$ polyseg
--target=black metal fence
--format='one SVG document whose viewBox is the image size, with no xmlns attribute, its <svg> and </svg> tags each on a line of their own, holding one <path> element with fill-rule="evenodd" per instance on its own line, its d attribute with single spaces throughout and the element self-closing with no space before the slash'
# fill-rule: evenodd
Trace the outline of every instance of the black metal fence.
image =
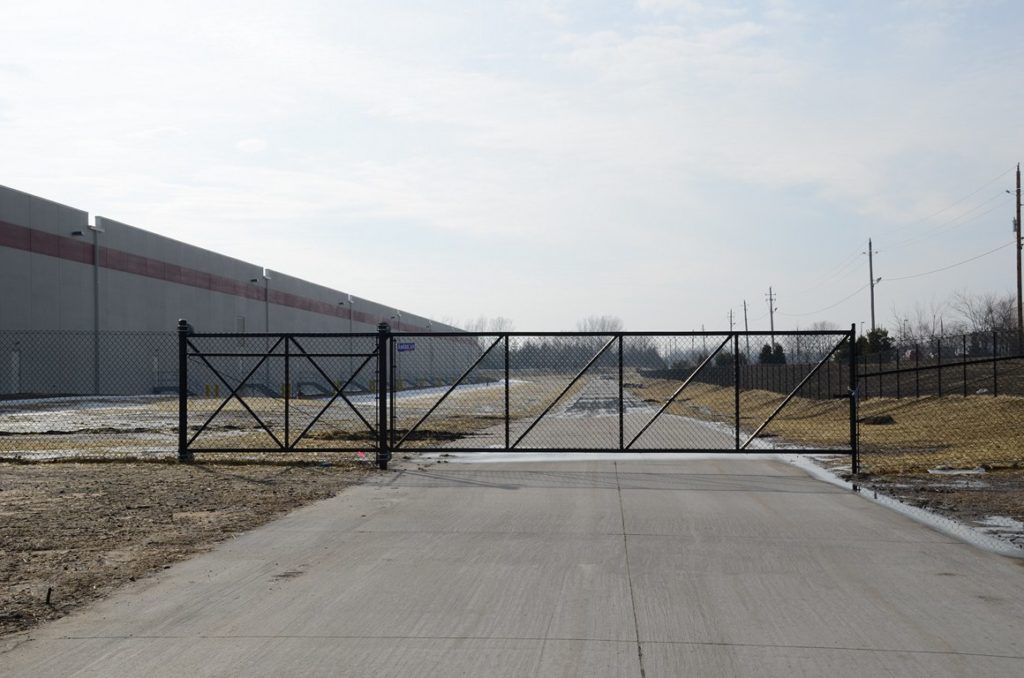
<svg viewBox="0 0 1024 678">
<path fill-rule="evenodd" d="M 859 430 L 864 470 L 871 473 L 927 474 L 954 469 L 1014 469 L 1024 464 L 1024 384 L 1024 358 L 1017 351 L 1016 333 L 980 332 L 901 342 L 886 350 L 858 356 L 858 391 L 861 403 L 861 423 Z"/>
<path fill-rule="evenodd" d="M 850 342 L 851 332 L 776 333 L 775 338 L 798 345 L 805 364 L 794 366 L 792 387 L 785 393 L 764 393 L 743 382 L 744 366 L 754 358 L 746 350 L 752 336 L 758 343 L 771 335 L 753 332 L 741 342 L 738 333 L 549 333 L 543 334 L 391 333 L 385 325 L 376 335 L 309 335 L 193 334 L 181 327 L 180 456 L 242 450 L 275 452 L 373 450 L 378 465 L 385 467 L 393 452 L 405 450 L 526 451 L 638 451 L 651 452 L 771 450 L 790 447 L 855 456 L 853 383 L 827 403 L 817 402 L 813 422 L 803 406 L 819 381 L 814 377 Z M 723 384 L 722 369 L 730 371 L 732 378 Z"/>
<path fill-rule="evenodd" d="M 1024 396 L 1024 371 L 1021 367 L 1016 333 L 980 332 L 928 338 L 923 341 L 898 342 L 888 350 L 860 354 L 857 361 L 862 397 L 915 398 L 930 396 L 1009 395 Z"/>
<path fill-rule="evenodd" d="M 415 450 L 548 451 L 801 451 L 858 459 L 860 470 L 877 473 L 921 471 L 939 467 L 1012 466 L 1024 462 L 1019 431 L 1024 425 L 1024 363 L 1008 337 L 969 335 L 918 346 L 905 344 L 881 355 L 860 356 L 850 348 L 852 332 L 748 333 L 599 333 L 411 334 L 386 332 L 373 334 L 300 335 L 50 332 L 0 332 L 0 458 L 38 459 L 103 456 L 183 456 L 220 452 L 275 451 L 288 458 L 331 452 L 358 453 L 385 465 L 392 453 Z"/>
</svg>

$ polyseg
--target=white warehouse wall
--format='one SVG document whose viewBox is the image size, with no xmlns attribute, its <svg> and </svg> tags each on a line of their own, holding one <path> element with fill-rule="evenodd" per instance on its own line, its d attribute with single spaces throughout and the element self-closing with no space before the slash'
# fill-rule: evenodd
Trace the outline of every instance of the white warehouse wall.
<svg viewBox="0 0 1024 678">
<path fill-rule="evenodd" d="M 5 292 L 0 299 L 0 330 L 96 330 L 93 275 L 97 276 L 99 331 L 173 331 L 179 318 L 187 318 L 199 332 L 237 332 L 244 317 L 245 331 L 267 331 L 266 320 L 269 308 L 270 332 L 374 332 L 378 322 L 387 321 L 398 331 L 456 331 L 453 327 L 377 302 L 350 296 L 347 292 L 332 289 L 275 271 L 266 271 L 260 266 L 187 244 L 106 217 L 96 216 L 95 228 L 90 227 L 88 213 L 0 185 L 0 282 Z"/>
<path fill-rule="evenodd" d="M 458 330 L 423 316 L 358 297 L 175 240 L 99 215 L 91 226 L 87 212 L 0 185 L 0 383 L 0 393 L 145 393 L 166 385 L 177 364 L 172 343 L 103 340 L 105 333 L 173 333 L 179 318 L 186 318 L 197 332 L 354 333 L 375 332 L 378 322 L 388 321 L 396 332 L 441 332 Z M 402 356 L 409 369 L 409 382 L 421 377 L 452 379 L 453 375 L 425 375 L 428 356 Z M 464 354 L 474 342 L 454 338 L 449 341 L 451 350 Z"/>
</svg>

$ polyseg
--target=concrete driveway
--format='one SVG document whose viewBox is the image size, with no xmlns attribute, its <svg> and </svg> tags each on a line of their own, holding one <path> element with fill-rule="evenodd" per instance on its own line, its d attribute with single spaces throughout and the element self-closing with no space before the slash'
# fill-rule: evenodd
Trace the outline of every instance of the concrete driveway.
<svg viewBox="0 0 1024 678">
<path fill-rule="evenodd" d="M 906 676 L 1024 676 L 1024 562 L 979 551 L 783 463 L 739 458 L 735 460 L 666 460 L 491 464 L 442 464 L 391 472 L 231 541 L 53 624 L 5 641 L 0 667 L 3 676 L 647 676 Z"/>
</svg>

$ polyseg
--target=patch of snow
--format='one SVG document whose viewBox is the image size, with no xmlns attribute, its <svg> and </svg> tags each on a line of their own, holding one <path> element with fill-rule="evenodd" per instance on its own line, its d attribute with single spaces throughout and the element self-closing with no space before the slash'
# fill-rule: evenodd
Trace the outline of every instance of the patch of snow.
<svg viewBox="0 0 1024 678">
<path fill-rule="evenodd" d="M 1024 531 L 1024 523 L 1006 516 L 988 516 L 984 519 L 977 522 L 984 527 L 978 529 L 996 531 Z"/>
<path fill-rule="evenodd" d="M 1024 548 L 991 535 L 979 528 L 974 528 L 966 524 L 905 503 L 874 491 L 858 490 L 860 495 L 869 500 L 898 512 L 912 519 L 927 525 L 942 533 L 973 545 L 999 554 L 1024 559 Z M 814 477 L 834 485 L 851 490 L 856 489 L 853 484 L 838 477 L 817 465 L 804 455 L 778 455 L 781 459 L 804 470 Z"/>
</svg>

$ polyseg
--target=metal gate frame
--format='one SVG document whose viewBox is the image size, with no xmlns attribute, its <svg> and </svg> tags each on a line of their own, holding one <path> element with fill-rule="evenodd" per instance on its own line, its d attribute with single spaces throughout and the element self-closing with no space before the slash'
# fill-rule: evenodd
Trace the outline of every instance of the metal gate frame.
<svg viewBox="0 0 1024 678">
<path fill-rule="evenodd" d="M 499 345 L 503 346 L 505 385 L 505 447 L 496 451 L 561 452 L 633 452 L 633 446 L 720 352 L 731 345 L 733 358 L 735 395 L 735 452 L 744 452 L 845 343 L 849 346 L 849 385 L 846 393 L 831 397 L 849 399 L 850 450 L 852 473 L 860 472 L 857 428 L 858 384 L 855 324 L 847 331 L 748 332 L 713 333 L 725 338 L 683 381 L 670 397 L 629 441 L 625 440 L 623 339 L 632 337 L 707 336 L 712 333 L 678 332 L 588 332 L 534 333 L 520 332 L 486 333 L 442 332 L 429 334 L 392 332 L 388 324 L 380 323 L 377 334 L 242 334 L 236 333 L 194 334 L 186 321 L 182 319 L 179 323 L 179 435 L 178 456 L 181 461 L 191 461 L 195 452 L 239 452 L 236 448 L 201 448 L 193 443 L 231 399 L 236 399 L 276 443 L 276 447 L 245 449 L 254 452 L 288 452 L 308 449 L 296 447 L 325 412 L 340 398 L 356 413 L 371 433 L 376 449 L 375 461 L 379 469 L 386 469 L 392 455 Z M 518 448 L 521 442 L 600 358 L 613 347 L 617 346 L 619 414 L 619 447 L 564 449 Z M 782 402 L 743 441 L 740 423 L 740 381 L 739 338 L 780 336 L 835 336 L 839 341 L 785 396 Z M 515 440 L 511 441 L 509 406 L 509 337 L 536 337 L 611 337 Z M 297 437 L 292 439 L 290 433 L 290 388 L 284 388 L 285 423 L 284 440 L 279 440 L 238 393 L 252 375 L 271 357 L 285 360 L 285 383 L 289 384 L 290 360 L 307 360 L 330 383 L 329 378 L 316 362 L 316 358 L 347 357 L 363 358 L 363 362 L 343 385 L 336 385 L 329 401 Z M 438 337 L 496 337 L 493 341 L 413 426 L 398 438 L 395 417 L 395 352 L 398 341 L 421 336 Z M 211 370 L 229 390 L 229 394 L 192 436 L 188 435 L 188 358 L 197 358 Z M 372 360 L 376 360 L 377 392 L 377 426 L 367 421 L 343 392 L 355 376 Z M 303 349 L 300 340 L 305 337 L 358 337 L 376 337 L 375 349 L 369 353 L 310 354 Z M 192 340 L 200 337 L 261 337 L 276 341 L 264 352 L 236 353 L 203 353 Z M 241 357 L 260 358 L 255 367 L 233 388 L 206 358 L 211 357 Z M 693 448 L 643 449 L 643 453 L 724 452 Z M 435 452 L 450 449 L 442 447 L 416 447 L 416 451 Z M 457 448 L 461 451 L 495 452 L 494 448 Z M 353 451 L 349 448 L 317 447 L 318 451 Z M 808 449 L 810 453 L 832 453 L 836 451 Z M 274 353 L 283 344 L 284 354 Z"/>
<path fill-rule="evenodd" d="M 178 461 L 192 461 L 195 453 L 322 451 L 327 452 L 355 451 L 349 447 L 330 447 L 302 448 L 298 447 L 313 427 L 337 400 L 341 399 L 366 427 L 377 445 L 376 462 L 384 470 L 391 455 L 386 443 L 387 425 L 386 413 L 387 357 L 386 334 L 260 333 L 194 333 L 187 320 L 180 320 L 178 326 L 179 359 L 178 382 L 179 410 L 178 435 Z M 227 448 L 223 447 L 202 447 L 195 444 L 197 439 L 231 400 L 236 400 L 275 443 L 274 447 Z M 239 393 L 253 375 L 271 358 L 284 359 L 285 385 L 282 394 L 284 405 L 284 427 L 283 440 L 276 435 Z M 311 365 L 334 388 L 330 398 L 297 436 L 291 436 L 291 402 L 290 373 L 292 360 L 303 361 Z M 190 357 L 201 361 L 226 388 L 229 393 L 190 437 L 188 427 L 188 370 Z M 360 372 L 375 359 L 378 388 L 379 416 L 376 426 L 365 418 L 344 392 Z M 301 339 L 324 337 L 376 337 L 375 348 L 371 353 L 310 353 L 302 346 Z M 194 340 L 200 338 L 264 338 L 269 340 L 265 350 L 248 352 L 212 352 L 199 350 Z M 234 388 L 208 358 L 233 358 L 258 358 L 256 363 Z M 362 362 L 343 384 L 334 383 L 316 360 L 323 358 L 363 358 Z M 283 354 L 276 351 L 283 346 Z"/>
</svg>

